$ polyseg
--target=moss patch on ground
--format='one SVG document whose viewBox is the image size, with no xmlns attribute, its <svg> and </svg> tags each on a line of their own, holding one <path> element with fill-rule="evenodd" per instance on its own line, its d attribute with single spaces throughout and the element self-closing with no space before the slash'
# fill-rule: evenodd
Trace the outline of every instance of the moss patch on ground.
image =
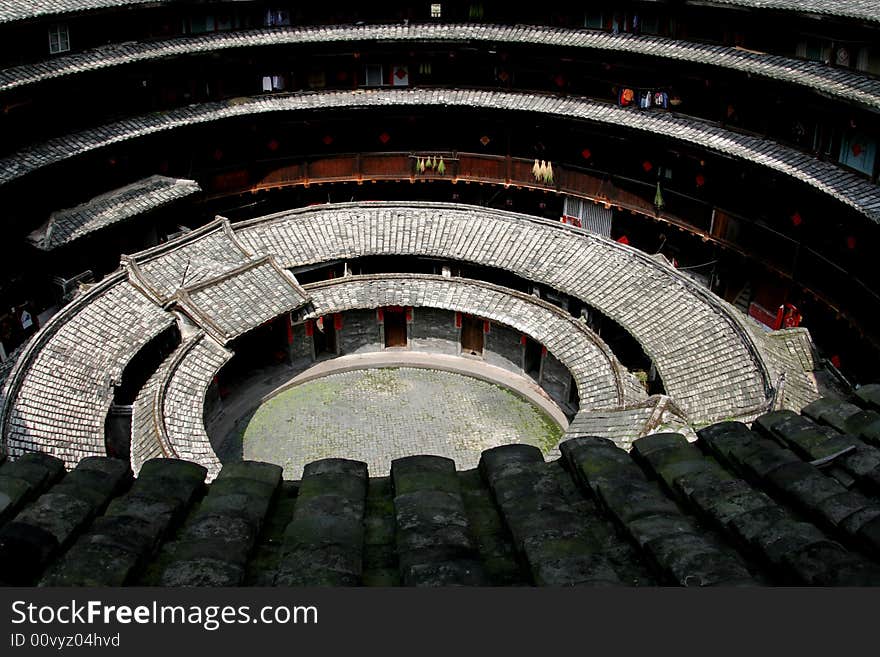
<svg viewBox="0 0 880 657">
<path fill-rule="evenodd" d="M 230 458 L 240 457 L 277 463 L 285 468 L 285 477 L 299 478 L 304 464 L 321 458 L 342 457 L 366 461 L 373 476 L 386 475 L 393 458 L 416 454 L 435 454 L 453 458 L 460 469 L 475 467 L 481 451 L 501 444 L 518 443 L 533 444 L 545 453 L 556 447 L 562 435 L 562 429 L 541 409 L 504 387 L 454 373 L 406 367 L 370 369 L 329 375 L 285 390 L 266 401 L 248 417 L 240 421 L 226 451 Z"/>
</svg>

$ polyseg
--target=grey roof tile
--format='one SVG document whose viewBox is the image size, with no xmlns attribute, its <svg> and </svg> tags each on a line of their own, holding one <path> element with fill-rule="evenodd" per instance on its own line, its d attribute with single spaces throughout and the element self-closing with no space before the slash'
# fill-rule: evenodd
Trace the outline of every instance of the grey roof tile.
<svg viewBox="0 0 880 657">
<path fill-rule="evenodd" d="M 155 210 L 198 193 L 202 190 L 195 181 L 152 176 L 122 188 L 113 190 L 72 208 L 58 211 L 51 214 L 46 224 L 28 237 L 40 249 L 50 251 L 112 225 Z"/>
<path fill-rule="evenodd" d="M 304 286 L 312 303 L 306 318 L 313 318 L 354 309 L 370 309 L 382 306 L 429 307 L 468 313 L 509 326 L 538 340 L 570 370 L 577 384 L 582 409 L 615 408 L 627 403 L 635 403 L 644 399 L 644 391 L 627 386 L 622 367 L 607 345 L 582 323 L 560 309 L 537 298 L 476 280 L 425 275 L 389 275 L 350 276 Z"/>
<path fill-rule="evenodd" d="M 342 258 L 391 253 L 389 246 L 379 247 L 378 236 L 390 232 L 394 223 L 400 222 L 412 236 L 413 254 L 427 254 L 502 268 L 577 297 L 617 321 L 640 343 L 656 365 L 669 395 L 686 413 L 690 421 L 699 422 L 765 410 L 774 379 L 748 328 L 737 318 L 735 310 L 688 279 L 634 249 L 550 222 L 507 212 L 449 204 L 373 203 L 365 205 L 343 204 L 297 210 L 237 224 L 236 235 L 247 248 L 257 254 L 273 254 L 282 266 L 294 267 Z M 328 230 L 336 241 L 328 243 L 318 235 Z M 651 288 L 665 291 L 664 296 L 644 293 Z M 546 259 L 548 253 L 560 254 L 558 262 Z M 468 240 L 457 238 L 467 232 Z"/>
<path fill-rule="evenodd" d="M 217 276 L 178 290 L 175 297 L 180 307 L 217 340 L 225 344 L 244 333 L 275 317 L 304 306 L 308 300 L 308 295 L 298 284 L 292 275 L 279 267 L 271 256 L 264 256 Z"/>
<path fill-rule="evenodd" d="M 566 45 L 579 48 L 645 55 L 722 67 L 802 86 L 880 110 L 880 82 L 867 76 L 819 63 L 721 46 L 694 43 L 661 37 L 530 26 L 410 24 L 406 26 L 394 25 L 340 25 L 316 27 L 306 26 L 271 28 L 218 33 L 161 40 L 108 45 L 97 49 L 0 70 L 0 92 L 41 81 L 141 61 L 234 48 L 305 44 L 319 42 L 340 42 L 401 40 L 406 41 L 460 41 L 464 40 L 542 45 Z"/>
<path fill-rule="evenodd" d="M 0 160 L 0 185 L 44 167 L 116 143 L 165 131 L 234 117 L 281 111 L 295 111 L 317 107 L 327 110 L 380 106 L 436 106 L 496 108 L 508 111 L 537 112 L 640 130 L 692 144 L 767 167 L 811 186 L 849 206 L 875 222 L 880 222 L 880 187 L 831 163 L 813 159 L 787 146 L 753 135 L 733 132 L 707 121 L 672 113 L 650 113 L 578 97 L 550 97 L 545 95 L 517 92 L 452 89 L 380 89 L 257 96 L 185 107 L 163 113 L 150 114 L 61 137 L 28 148 Z"/>
<path fill-rule="evenodd" d="M 876 0 L 689 0 L 689 4 L 713 5 L 738 7 L 750 9 L 787 11 L 857 19 L 875 23 L 880 22 L 880 9 Z"/>
</svg>

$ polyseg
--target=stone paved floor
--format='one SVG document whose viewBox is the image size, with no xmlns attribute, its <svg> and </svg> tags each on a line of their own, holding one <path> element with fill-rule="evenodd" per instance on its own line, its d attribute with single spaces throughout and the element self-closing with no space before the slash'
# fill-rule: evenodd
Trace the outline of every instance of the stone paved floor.
<svg viewBox="0 0 880 657">
<path fill-rule="evenodd" d="M 343 457 L 366 461 L 372 476 L 387 475 L 393 458 L 416 454 L 436 454 L 454 459 L 459 470 L 475 467 L 483 450 L 502 444 L 525 443 L 536 445 L 546 453 L 557 444 L 562 432 L 542 411 L 504 388 L 459 374 L 414 368 L 384 368 L 334 374 L 287 389 L 263 403 L 255 412 L 238 423 L 242 458 L 274 462 L 283 466 L 285 478 L 300 479 L 304 463 L 327 457 Z"/>
</svg>

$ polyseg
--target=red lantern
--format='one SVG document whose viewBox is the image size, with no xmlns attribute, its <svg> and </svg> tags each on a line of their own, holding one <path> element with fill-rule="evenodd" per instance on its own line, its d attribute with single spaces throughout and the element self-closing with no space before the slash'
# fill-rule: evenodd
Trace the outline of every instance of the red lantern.
<svg viewBox="0 0 880 657">
<path fill-rule="evenodd" d="M 792 224 L 797 227 L 801 225 L 803 220 L 799 212 L 795 212 L 791 217 Z"/>
<path fill-rule="evenodd" d="M 647 160 L 644 160 L 642 164 L 642 168 L 646 173 L 651 171 L 653 168 L 653 166 L 651 162 Z"/>
<path fill-rule="evenodd" d="M 584 148 L 581 153 L 582 157 L 587 160 L 591 158 L 592 153 L 591 153 L 590 149 L 586 148 Z"/>
<path fill-rule="evenodd" d="M 390 136 L 387 132 L 384 132 L 379 135 L 379 140 L 383 143 L 381 144 L 386 144 L 390 141 L 391 137 Z"/>
</svg>

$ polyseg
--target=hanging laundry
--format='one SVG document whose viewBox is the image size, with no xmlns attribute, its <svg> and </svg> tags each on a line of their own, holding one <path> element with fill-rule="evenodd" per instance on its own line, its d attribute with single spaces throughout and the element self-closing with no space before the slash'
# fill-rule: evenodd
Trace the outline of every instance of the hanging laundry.
<svg viewBox="0 0 880 657">
<path fill-rule="evenodd" d="M 630 88 L 621 88 L 619 94 L 618 98 L 618 102 L 620 106 L 625 107 L 632 105 L 636 99 L 635 91 Z"/>
<path fill-rule="evenodd" d="M 642 109 L 649 109 L 652 105 L 653 96 L 653 92 L 649 90 L 643 90 L 639 92 L 639 107 Z"/>
<path fill-rule="evenodd" d="M 662 91 L 654 92 L 653 98 L 653 102 L 654 106 L 664 109 L 668 109 L 668 94 Z"/>
</svg>

